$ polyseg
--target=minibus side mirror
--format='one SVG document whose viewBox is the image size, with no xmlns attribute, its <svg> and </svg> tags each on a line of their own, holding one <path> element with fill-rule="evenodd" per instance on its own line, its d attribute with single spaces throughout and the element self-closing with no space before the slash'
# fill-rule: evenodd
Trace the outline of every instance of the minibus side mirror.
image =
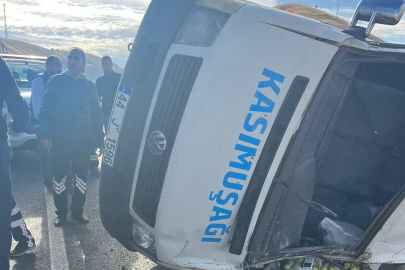
<svg viewBox="0 0 405 270">
<path fill-rule="evenodd" d="M 352 28 L 356 28 L 358 21 L 364 21 L 369 23 L 365 31 L 365 37 L 369 36 L 375 24 L 394 25 L 398 24 L 402 17 L 405 11 L 405 0 L 362 0 L 359 4 L 353 16 L 349 25 L 349 29 Z"/>
</svg>

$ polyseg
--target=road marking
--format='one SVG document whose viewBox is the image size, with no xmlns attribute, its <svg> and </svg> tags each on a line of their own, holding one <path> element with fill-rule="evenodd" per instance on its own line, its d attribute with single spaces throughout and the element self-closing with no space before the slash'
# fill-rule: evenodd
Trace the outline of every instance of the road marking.
<svg viewBox="0 0 405 270">
<path fill-rule="evenodd" d="M 50 252 L 51 262 L 51 269 L 54 270 L 69 270 L 69 269 L 65 244 L 63 228 L 58 228 L 54 226 L 53 222 L 56 215 L 54 211 L 54 206 L 53 195 L 48 193 L 45 187 L 45 191 L 47 214 L 47 218 L 49 237 Z"/>
</svg>

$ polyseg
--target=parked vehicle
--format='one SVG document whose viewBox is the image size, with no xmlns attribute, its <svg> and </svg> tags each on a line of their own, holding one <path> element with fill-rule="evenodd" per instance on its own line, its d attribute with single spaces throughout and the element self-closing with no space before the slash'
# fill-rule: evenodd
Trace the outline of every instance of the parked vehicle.
<svg viewBox="0 0 405 270">
<path fill-rule="evenodd" d="M 233 269 L 270 267 L 278 269 L 276 261 L 301 257 L 319 258 L 344 267 L 355 267 L 350 262 L 370 264 L 391 263 L 405 263 L 405 187 L 405 45 L 373 42 L 366 39 L 375 24 L 396 25 L 405 11 L 405 3 L 401 0 L 384 1 L 364 0 L 359 4 L 348 29 L 343 32 L 335 27 L 282 11 L 234 0 L 152 0 L 132 47 L 117 94 L 107 134 L 100 181 L 100 208 L 102 222 L 107 231 L 129 250 L 138 251 L 160 264 L 175 269 Z M 369 23 L 367 28 L 357 26 L 358 21 Z"/>
<path fill-rule="evenodd" d="M 22 55 L 4 54 L 0 54 L 0 55 L 6 62 L 10 68 L 20 90 L 21 94 L 27 102 L 28 106 L 30 104 L 31 92 L 31 85 L 32 81 L 38 73 L 41 73 L 45 68 L 46 57 Z M 37 151 L 37 145 L 35 132 L 30 125 L 26 130 L 17 137 L 10 136 L 9 139 L 10 143 L 14 150 L 30 150 Z M 3 115 L 8 123 L 12 118 L 7 109 L 7 104 L 3 104 Z"/>
</svg>

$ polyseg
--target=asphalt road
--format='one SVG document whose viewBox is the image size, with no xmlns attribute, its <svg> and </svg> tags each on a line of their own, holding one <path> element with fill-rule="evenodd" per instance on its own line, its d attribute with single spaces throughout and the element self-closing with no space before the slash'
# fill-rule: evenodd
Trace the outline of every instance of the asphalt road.
<svg viewBox="0 0 405 270">
<path fill-rule="evenodd" d="M 13 195 L 25 219 L 28 228 L 35 238 L 37 247 L 34 251 L 16 259 L 11 259 L 11 269 L 16 270 L 28 269 L 49 270 L 108 270 L 112 269 L 121 270 L 170 270 L 155 264 L 145 257 L 137 253 L 130 252 L 123 247 L 105 231 L 100 221 L 98 201 L 98 187 L 99 179 L 95 176 L 89 176 L 87 192 L 87 199 L 84 213 L 89 217 L 90 223 L 86 225 L 74 223 L 70 220 L 64 228 L 57 228 L 52 225 L 55 217 L 52 195 L 46 193 L 40 171 L 37 154 L 29 151 L 14 153 L 11 168 L 13 187 Z M 399 270 L 393 265 L 384 265 L 378 270 Z M 17 243 L 13 242 L 13 246 Z"/>
<path fill-rule="evenodd" d="M 73 270 L 92 269 L 108 269 L 167 270 L 165 268 L 158 266 L 142 255 L 128 251 L 109 235 L 102 226 L 99 214 L 98 195 L 98 186 L 99 180 L 97 176 L 90 176 L 88 180 L 87 199 L 84 212 L 90 220 L 88 225 L 77 224 L 70 221 L 64 228 L 54 228 L 53 223 L 55 216 L 52 196 L 45 193 L 37 156 L 35 152 L 27 151 L 23 152 L 15 152 L 12 161 L 11 169 L 13 185 L 13 195 L 25 219 L 28 228 L 35 238 L 37 247 L 34 251 L 19 258 L 10 260 L 12 270 L 30 269 L 53 269 Z M 13 242 L 13 246 L 17 243 Z"/>
</svg>

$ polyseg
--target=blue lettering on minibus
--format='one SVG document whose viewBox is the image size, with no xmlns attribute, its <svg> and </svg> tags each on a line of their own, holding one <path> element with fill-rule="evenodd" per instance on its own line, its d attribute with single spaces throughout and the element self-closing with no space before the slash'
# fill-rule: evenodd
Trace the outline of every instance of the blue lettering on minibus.
<svg viewBox="0 0 405 270">
<path fill-rule="evenodd" d="M 212 209 L 212 214 L 209 220 L 211 222 L 206 228 L 204 236 L 200 242 L 220 243 L 225 235 L 229 235 L 232 226 L 225 224 L 232 216 L 234 210 L 233 208 L 238 201 L 242 190 L 245 185 L 247 178 L 247 173 L 251 170 L 252 161 L 247 158 L 255 156 L 258 148 L 262 140 L 258 138 L 241 133 L 238 138 L 238 143 L 234 146 L 236 157 L 228 163 L 231 170 L 226 173 L 222 180 L 224 189 L 217 192 L 212 191 L 209 195 L 209 200 L 217 203 Z M 268 121 L 262 114 L 265 113 L 271 114 L 276 104 L 265 94 L 265 90 L 270 89 L 278 96 L 280 92 L 280 88 L 277 83 L 282 84 L 286 80 L 284 76 L 268 69 L 264 69 L 262 75 L 268 78 L 268 80 L 259 82 L 257 88 L 262 91 L 256 90 L 254 97 L 258 100 L 250 106 L 250 110 L 245 119 L 243 128 L 245 132 L 253 133 L 259 128 L 259 133 L 263 134 L 267 131 Z M 260 116 L 253 120 L 251 119 L 260 112 Z M 219 221 L 222 223 L 217 223 Z"/>
<path fill-rule="evenodd" d="M 235 146 L 235 150 L 243 152 L 243 154 L 239 155 L 238 158 L 240 162 L 231 161 L 229 164 L 229 168 L 230 167 L 247 171 L 250 171 L 251 165 L 250 161 L 247 161 L 246 158 L 251 157 L 256 155 L 257 148 L 248 147 L 243 145 L 238 144 Z"/>
<path fill-rule="evenodd" d="M 210 201 L 214 201 L 215 200 L 218 205 L 226 205 L 232 198 L 233 200 L 231 204 L 231 205 L 235 205 L 237 203 L 239 195 L 235 192 L 232 192 L 227 195 L 224 199 L 221 198 L 223 193 L 224 193 L 224 190 L 220 190 L 217 195 L 213 193 L 215 192 L 211 192 L 210 195 L 209 199 Z"/>
</svg>

